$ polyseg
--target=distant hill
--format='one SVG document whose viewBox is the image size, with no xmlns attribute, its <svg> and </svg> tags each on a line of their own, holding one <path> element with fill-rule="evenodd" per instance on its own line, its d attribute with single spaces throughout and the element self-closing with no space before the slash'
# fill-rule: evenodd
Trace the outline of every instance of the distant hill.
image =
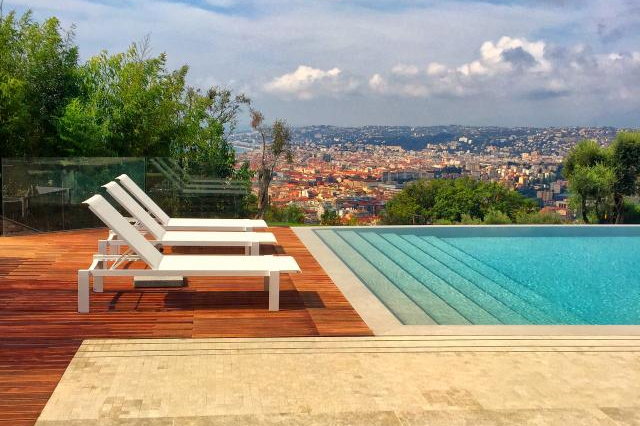
<svg viewBox="0 0 640 426">
<path fill-rule="evenodd" d="M 373 144 L 397 145 L 402 147 L 406 150 L 423 150 L 428 143 L 438 143 L 447 142 L 455 139 L 456 137 L 453 133 L 441 132 L 431 135 L 420 136 L 404 135 L 391 135 L 372 137 L 368 141 Z"/>
</svg>

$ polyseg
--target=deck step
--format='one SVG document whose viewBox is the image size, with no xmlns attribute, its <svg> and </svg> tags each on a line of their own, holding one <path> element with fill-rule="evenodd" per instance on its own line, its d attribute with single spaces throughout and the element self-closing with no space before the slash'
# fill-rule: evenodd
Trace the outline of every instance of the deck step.
<svg viewBox="0 0 640 426">
<path fill-rule="evenodd" d="M 437 324 L 471 324 L 468 320 L 429 288 L 404 269 L 404 265 L 400 266 L 389 256 L 394 256 L 393 248 L 387 243 L 369 240 L 369 237 L 376 235 L 369 233 L 360 234 L 353 231 L 338 231 L 339 235 L 348 242 L 365 257 L 384 275 L 402 291 L 417 305 L 427 313 Z"/>
<path fill-rule="evenodd" d="M 492 282 L 501 287 L 503 291 L 496 289 L 496 294 L 504 298 L 505 302 L 515 307 L 522 307 L 521 303 L 526 303 L 526 310 L 535 324 L 584 324 L 582 320 L 570 312 L 554 304 L 533 290 L 478 259 L 472 255 L 456 247 L 440 238 L 431 236 L 425 236 L 417 237 L 410 235 L 409 239 L 413 241 L 420 240 L 440 250 L 447 262 L 451 262 L 462 275 L 474 280 L 478 277 L 478 282 L 485 284 Z"/>
<path fill-rule="evenodd" d="M 390 234 L 382 233 L 381 239 L 401 250 L 428 271 L 451 288 L 464 295 L 466 299 L 472 301 L 477 308 L 471 312 L 472 316 L 468 317 L 473 324 L 492 324 L 496 322 L 506 324 L 530 324 L 528 320 L 478 285 L 462 276 L 446 264 L 441 262 L 433 256 L 431 252 L 396 234 Z M 461 302 L 453 300 L 454 307 L 465 306 L 454 304 Z M 487 317 L 484 313 L 489 314 L 493 319 Z"/>
<path fill-rule="evenodd" d="M 435 324 L 434 320 L 406 294 L 399 289 L 383 274 L 339 235 L 334 230 L 317 230 L 317 234 L 345 263 L 367 286 L 390 311 L 405 325 Z"/>
</svg>

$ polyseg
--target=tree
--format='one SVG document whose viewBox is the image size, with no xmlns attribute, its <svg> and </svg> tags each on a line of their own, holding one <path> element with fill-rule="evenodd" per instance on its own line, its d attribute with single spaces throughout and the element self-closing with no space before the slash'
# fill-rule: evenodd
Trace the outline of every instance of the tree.
<svg viewBox="0 0 640 426">
<path fill-rule="evenodd" d="M 518 193 L 496 183 L 486 183 L 469 178 L 452 179 L 438 179 L 430 181 L 418 181 L 409 185 L 387 203 L 385 207 L 384 218 L 385 223 L 392 224 L 411 224 L 445 222 L 450 223 L 455 223 L 463 221 L 469 223 L 483 220 L 488 213 L 498 211 L 507 216 L 510 220 L 514 220 L 517 213 L 523 211 L 533 211 L 536 207 L 535 201 L 527 198 Z"/>
<path fill-rule="evenodd" d="M 73 43 L 73 30 L 63 31 L 57 18 L 49 18 L 41 24 L 32 20 L 30 11 L 18 18 L 14 10 L 5 15 L 0 11 L 0 151 L 5 155 L 14 155 L 49 156 L 57 154 L 57 119 L 63 112 L 65 105 L 78 93 L 78 81 L 76 73 L 78 58 L 78 49 Z"/>
<path fill-rule="evenodd" d="M 299 224 L 304 223 L 305 215 L 304 210 L 300 207 L 294 204 L 290 204 L 285 207 L 281 208 L 276 205 L 271 205 L 265 215 L 266 220 L 270 222 L 291 223 L 295 223 Z"/>
<path fill-rule="evenodd" d="M 615 208 L 615 223 L 622 223 L 624 220 L 625 206 L 624 196 L 629 196 L 638 195 L 640 188 L 638 181 L 640 178 L 640 132 L 620 132 L 610 147 L 610 157 L 612 166 L 614 169 L 616 178 L 613 187 L 613 200 Z"/>
<path fill-rule="evenodd" d="M 263 218 L 265 213 L 269 206 L 269 188 L 272 181 L 275 169 L 282 160 L 291 163 L 293 159 L 293 155 L 291 141 L 291 129 L 284 120 L 276 119 L 271 127 L 264 126 L 264 117 L 262 113 L 254 109 L 251 109 L 251 126 L 260 136 L 262 142 L 260 160 L 257 171 L 257 175 L 259 191 L 258 196 L 258 210 L 255 218 Z"/>
<path fill-rule="evenodd" d="M 238 115 L 244 106 L 250 106 L 250 100 L 245 94 L 238 94 L 234 95 L 230 89 L 215 86 L 211 88 L 203 96 L 198 90 L 188 89 L 187 94 L 186 122 L 191 131 L 187 132 L 188 137 L 183 138 L 182 143 L 175 143 L 173 155 L 181 159 L 184 170 L 190 174 L 208 177 L 225 178 L 232 177 L 236 179 L 249 181 L 251 175 L 248 169 L 248 165 L 243 164 L 240 169 L 235 170 L 236 159 L 234 146 L 228 141 L 228 136 L 236 128 Z"/>
<path fill-rule="evenodd" d="M 486 213 L 484 217 L 483 222 L 485 224 L 501 225 L 504 224 L 511 224 L 512 222 L 511 218 L 502 211 L 491 208 Z"/>
<path fill-rule="evenodd" d="M 614 205 L 613 190 L 616 183 L 616 177 L 614 169 L 607 164 L 603 163 L 598 163 L 592 166 L 576 166 L 571 176 L 569 183 L 569 187 L 572 193 L 573 204 L 579 206 L 583 221 L 587 223 L 594 221 L 601 223 L 605 223 L 612 216 L 614 209 Z"/>
<path fill-rule="evenodd" d="M 332 210 L 325 210 L 322 214 L 320 220 L 321 225 L 328 226 L 337 226 L 341 224 L 340 218 L 339 217 L 336 211 Z"/>
<path fill-rule="evenodd" d="M 188 111 L 190 106 L 187 100 L 185 79 L 188 69 L 185 65 L 174 72 L 166 69 L 166 56 L 148 57 L 148 40 L 140 44 L 134 43 L 126 52 L 110 55 L 105 51 L 89 59 L 78 71 L 81 82 L 81 93 L 65 109 L 64 114 L 58 122 L 62 145 L 60 149 L 71 155 L 83 155 L 97 147 L 104 155 L 127 156 L 169 156 L 177 143 L 181 144 L 202 126 L 190 126 L 189 119 L 195 119 Z M 87 135 L 91 137 L 88 148 L 84 145 Z"/>
<path fill-rule="evenodd" d="M 592 220 L 602 222 L 611 217 L 611 207 L 614 200 L 614 192 L 616 178 L 614 169 L 611 165 L 612 163 L 611 150 L 602 147 L 594 140 L 584 140 L 575 145 L 569 152 L 563 163 L 563 172 L 568 181 L 571 194 L 570 202 L 578 211 L 584 223 L 588 223 Z"/>
</svg>

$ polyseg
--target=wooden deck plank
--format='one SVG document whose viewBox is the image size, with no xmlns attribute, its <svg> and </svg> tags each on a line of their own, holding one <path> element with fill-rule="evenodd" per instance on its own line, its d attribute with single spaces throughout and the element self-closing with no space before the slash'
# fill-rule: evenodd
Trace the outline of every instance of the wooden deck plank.
<svg viewBox="0 0 640 426">
<path fill-rule="evenodd" d="M 226 337 L 345 336 L 368 335 L 373 334 L 290 228 L 276 227 L 268 230 L 275 234 L 280 245 L 273 247 L 263 246 L 263 254 L 288 254 L 294 256 L 302 269 L 302 274 L 283 277 L 281 281 L 281 311 L 267 312 L 267 294 L 262 292 L 262 278 L 194 278 L 188 280 L 188 288 L 134 290 L 129 279 L 106 279 L 104 294 L 91 294 L 91 314 L 76 313 L 76 271 L 87 267 L 96 247 L 96 239 L 106 237 L 106 230 L 89 230 L 0 238 L 0 425 L 22 426 L 34 423 L 83 339 L 91 338 Z M 179 253 L 224 253 L 223 249 L 197 250 L 180 249 Z"/>
</svg>

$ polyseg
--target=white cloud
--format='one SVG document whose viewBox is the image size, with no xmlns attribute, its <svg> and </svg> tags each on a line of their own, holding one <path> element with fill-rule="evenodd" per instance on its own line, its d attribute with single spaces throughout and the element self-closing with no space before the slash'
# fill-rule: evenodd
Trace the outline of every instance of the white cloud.
<svg viewBox="0 0 640 426">
<path fill-rule="evenodd" d="M 347 77 L 343 78 L 343 74 L 340 69 L 335 67 L 326 71 L 308 66 L 304 65 L 300 65 L 295 71 L 275 78 L 264 86 L 265 91 L 301 100 L 309 100 L 318 96 L 329 95 L 337 95 L 350 92 L 354 90 L 358 83 Z"/>
<path fill-rule="evenodd" d="M 383 79 L 381 75 L 376 73 L 369 80 L 369 86 L 373 91 L 381 93 L 385 93 L 387 89 L 387 85 L 385 80 Z"/>
<path fill-rule="evenodd" d="M 449 67 L 437 62 L 430 62 L 423 73 L 398 72 L 398 67 L 393 67 L 387 74 L 379 72 L 374 74 L 369 81 L 369 87 L 375 94 L 405 98 L 466 98 L 482 96 L 486 99 L 500 99 L 507 100 L 524 99 L 532 102 L 569 97 L 579 98 L 597 96 L 609 99 L 629 100 L 640 96 L 640 52 L 624 53 L 616 52 L 596 54 L 584 45 L 570 47 L 552 46 L 541 40 L 531 41 L 523 38 L 501 37 L 497 42 L 487 41 L 480 45 L 479 58 L 455 67 Z M 420 70 L 419 65 L 403 65 L 402 70 Z"/>
<path fill-rule="evenodd" d="M 470 63 L 464 64 L 457 69 L 466 76 L 473 75 L 490 75 L 498 73 L 503 73 L 519 69 L 536 72 L 549 71 L 551 67 L 550 63 L 544 58 L 545 41 L 538 41 L 532 42 L 524 38 L 514 38 L 503 36 L 495 44 L 491 41 L 487 41 L 483 43 L 480 49 L 481 58 Z"/>
<path fill-rule="evenodd" d="M 190 64 L 189 83 L 204 86 L 219 82 L 247 91 L 268 115 L 285 117 L 295 124 L 307 122 L 345 124 L 393 123 L 418 124 L 445 122 L 492 122 L 503 125 L 515 121 L 526 124 L 598 122 L 606 124 L 637 123 L 640 96 L 634 96 L 640 89 L 640 52 L 640 34 L 636 29 L 640 15 L 632 12 L 637 0 L 583 0 L 572 2 L 542 2 L 444 1 L 384 0 L 384 7 L 377 2 L 354 1 L 240 0 L 203 0 L 191 3 L 181 0 L 55 0 L 4 0 L 4 10 L 32 8 L 37 19 L 53 15 L 60 17 L 65 28 L 74 23 L 83 60 L 105 49 L 116 53 L 150 33 L 154 53 L 167 52 L 170 68 Z M 299 64 L 314 64 L 305 71 Z M 334 76 L 329 73 L 336 67 L 341 71 Z M 547 103 L 540 109 L 539 99 Z"/>
<path fill-rule="evenodd" d="M 412 76 L 416 75 L 420 72 L 417 66 L 413 65 L 397 64 L 391 70 L 391 72 L 397 75 Z"/>
<path fill-rule="evenodd" d="M 447 72 L 447 68 L 445 65 L 435 62 L 431 62 L 427 67 L 427 74 L 431 76 L 435 76 L 444 74 Z"/>
</svg>

